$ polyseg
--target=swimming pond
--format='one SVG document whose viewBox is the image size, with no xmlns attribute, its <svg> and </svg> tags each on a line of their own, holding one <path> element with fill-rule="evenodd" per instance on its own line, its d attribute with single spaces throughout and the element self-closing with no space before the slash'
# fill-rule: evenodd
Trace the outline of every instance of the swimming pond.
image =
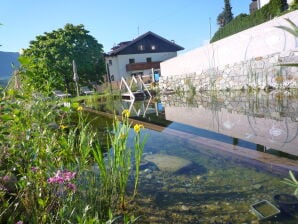
<svg viewBox="0 0 298 224">
<path fill-rule="evenodd" d="M 213 102 L 208 101 L 207 96 L 197 105 L 177 100 L 177 96 L 167 96 L 167 101 L 143 102 L 119 102 L 113 107 L 121 110 L 131 108 L 132 118 L 143 121 L 150 124 L 144 132 L 148 137 L 145 147 L 138 195 L 132 207 L 136 213 L 144 216 L 144 222 L 151 223 L 257 223 L 258 219 L 251 211 L 251 205 L 263 200 L 267 200 L 275 204 L 274 196 L 282 194 L 292 194 L 294 189 L 282 183 L 282 179 L 288 176 L 288 169 L 297 170 L 297 159 L 295 154 L 290 154 L 287 149 L 292 150 L 287 141 L 291 143 L 296 141 L 297 116 L 295 106 L 295 99 L 288 97 L 286 103 L 276 104 L 276 98 L 267 98 L 270 102 L 258 98 L 258 106 L 250 107 L 256 104 L 251 98 L 245 97 L 250 103 L 237 101 L 238 107 L 234 106 L 229 108 L 232 102 L 218 98 Z M 282 212 L 274 219 L 274 223 L 297 223 L 296 214 Z M 265 141 L 266 136 L 261 130 L 268 120 L 273 120 L 275 129 L 271 133 L 274 139 L 270 138 L 270 128 L 264 128 L 269 134 L 269 139 Z M 270 147 L 273 143 L 277 145 L 282 144 L 282 150 Z M 250 129 L 243 125 L 245 119 L 241 120 L 241 116 L 245 117 Z M 198 126 L 205 123 L 209 125 L 202 127 Z M 258 138 L 269 145 L 262 144 Z M 170 115 L 176 119 L 169 119 Z M 286 105 L 289 110 L 285 112 Z M 234 130 L 235 134 L 229 135 Z M 199 113 L 201 109 L 205 113 Z"/>
</svg>

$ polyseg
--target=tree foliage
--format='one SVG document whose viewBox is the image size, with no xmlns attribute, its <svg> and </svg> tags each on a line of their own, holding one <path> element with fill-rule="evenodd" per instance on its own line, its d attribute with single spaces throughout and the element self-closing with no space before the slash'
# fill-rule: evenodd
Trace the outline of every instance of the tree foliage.
<svg viewBox="0 0 298 224">
<path fill-rule="evenodd" d="M 42 35 L 37 36 L 35 40 L 31 41 L 29 47 L 23 51 L 20 61 L 24 79 L 29 86 L 40 91 L 48 91 L 54 89 L 66 90 L 73 93 L 74 89 L 73 72 L 72 61 L 75 60 L 79 77 L 79 84 L 82 85 L 101 81 L 105 70 L 103 55 L 103 47 L 93 36 L 89 35 L 89 31 L 85 30 L 83 25 L 78 25 L 66 24 L 65 27 L 48 33 L 46 32 Z"/>
<path fill-rule="evenodd" d="M 286 0 L 270 0 L 270 2 L 262 7 L 262 8 L 250 15 L 242 14 L 236 17 L 230 22 L 223 27 L 220 27 L 215 33 L 210 42 L 214 42 L 221 39 L 242 31 L 265 22 L 277 16 L 280 16 L 287 8 L 287 4 Z"/>
<path fill-rule="evenodd" d="M 225 5 L 223 11 L 218 15 L 217 20 L 217 24 L 221 27 L 223 27 L 234 19 L 233 18 L 232 8 L 230 4 L 230 1 L 228 0 L 224 0 Z"/>
</svg>

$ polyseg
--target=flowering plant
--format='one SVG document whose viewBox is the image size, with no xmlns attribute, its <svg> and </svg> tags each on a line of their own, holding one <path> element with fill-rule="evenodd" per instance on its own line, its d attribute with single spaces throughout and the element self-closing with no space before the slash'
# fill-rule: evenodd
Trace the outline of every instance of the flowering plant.
<svg viewBox="0 0 298 224">
<path fill-rule="evenodd" d="M 59 185 L 63 184 L 66 188 L 71 190 L 74 191 L 76 190 L 76 185 L 70 182 L 75 178 L 76 174 L 76 172 L 72 172 L 65 170 L 64 171 L 58 170 L 53 177 L 48 178 L 47 182 L 50 184 L 59 184 Z"/>
</svg>

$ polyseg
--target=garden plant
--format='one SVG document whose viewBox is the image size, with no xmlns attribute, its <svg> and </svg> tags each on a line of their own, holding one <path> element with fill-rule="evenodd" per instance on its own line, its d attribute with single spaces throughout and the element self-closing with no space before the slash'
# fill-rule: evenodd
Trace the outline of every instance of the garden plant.
<svg viewBox="0 0 298 224">
<path fill-rule="evenodd" d="M 86 119 L 87 115 L 78 103 L 74 103 L 67 99 L 57 99 L 44 95 L 38 94 L 22 89 L 12 89 L 11 86 L 1 91 L 0 116 L 0 223 L 132 223 L 139 219 L 124 211 L 127 202 L 135 197 L 138 181 L 139 167 L 145 140 L 141 135 L 141 125 L 136 125 L 134 131 L 129 122 L 127 110 L 123 114 L 123 121 L 115 118 L 112 128 L 108 128 L 107 143 L 108 149 L 101 147 L 102 134 L 94 130 L 91 122 Z M 127 141 L 129 134 L 135 134 L 134 150 L 128 147 Z M 128 193 L 127 187 L 129 180 L 134 180 L 133 188 L 134 192 Z M 131 167 L 135 164 L 135 168 Z"/>
</svg>

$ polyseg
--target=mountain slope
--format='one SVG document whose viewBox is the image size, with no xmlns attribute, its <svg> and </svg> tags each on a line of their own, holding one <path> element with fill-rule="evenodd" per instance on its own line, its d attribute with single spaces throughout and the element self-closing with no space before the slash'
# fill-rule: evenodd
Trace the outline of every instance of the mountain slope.
<svg viewBox="0 0 298 224">
<path fill-rule="evenodd" d="M 0 51 L 0 80 L 7 79 L 11 76 L 13 71 L 12 64 L 12 62 L 15 66 L 19 66 L 18 57 L 19 57 L 19 53 L 15 52 L 4 52 Z"/>
</svg>

